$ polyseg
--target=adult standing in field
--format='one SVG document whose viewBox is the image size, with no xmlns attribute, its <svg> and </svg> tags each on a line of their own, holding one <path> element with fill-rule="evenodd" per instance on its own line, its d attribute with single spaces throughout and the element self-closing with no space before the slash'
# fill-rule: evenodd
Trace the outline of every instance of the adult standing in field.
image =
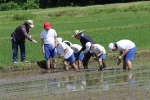
<svg viewBox="0 0 150 100">
<path fill-rule="evenodd" d="M 132 70 L 132 62 L 130 62 L 134 60 L 134 56 L 136 51 L 136 46 L 131 40 L 127 40 L 123 39 L 124 40 L 121 40 L 115 43 L 110 43 L 108 46 L 108 47 L 110 51 L 114 51 L 118 50 L 120 52 L 120 56 L 118 57 L 118 61 L 119 60 L 123 59 L 123 69 L 126 69 L 127 66 L 129 70 Z"/>
<path fill-rule="evenodd" d="M 25 38 L 26 38 L 34 43 L 38 43 L 33 39 L 32 39 L 30 35 L 28 35 L 30 28 L 34 27 L 33 22 L 32 20 L 28 20 L 26 21 L 21 25 L 18 26 L 11 35 L 12 47 L 12 55 L 13 53 L 12 58 L 13 63 L 17 63 L 18 61 L 18 46 L 20 47 L 21 57 L 21 61 L 24 62 L 29 62 L 27 61 L 26 61 L 26 57 L 25 42 Z"/>
<path fill-rule="evenodd" d="M 40 36 L 41 40 L 42 52 L 45 56 L 47 69 L 49 70 L 50 68 L 50 58 L 52 58 L 52 62 L 53 66 L 51 67 L 56 68 L 56 58 L 55 58 L 57 54 L 55 47 L 55 39 L 57 38 L 57 34 L 55 30 L 51 28 L 51 26 L 49 22 L 45 22 L 44 25 L 44 30 L 42 31 Z"/>
<path fill-rule="evenodd" d="M 106 67 L 106 63 L 105 66 L 102 62 L 105 60 L 106 52 L 104 47 L 98 44 L 92 44 L 89 42 L 87 42 L 86 45 L 86 50 L 87 50 L 91 53 L 96 54 L 96 58 L 98 62 L 99 66 L 99 71 L 100 71 L 104 68 Z"/>
<path fill-rule="evenodd" d="M 78 30 L 74 31 L 72 38 L 73 37 L 74 37 L 79 40 L 80 40 L 81 45 L 82 43 L 82 48 L 78 53 L 76 57 L 77 60 L 78 58 L 78 57 L 82 51 L 84 51 L 86 49 L 85 44 L 88 42 L 92 43 L 90 44 L 95 44 L 95 43 L 91 37 L 83 34 L 83 30 L 81 31 Z M 93 54 L 88 51 L 87 50 L 84 56 L 83 63 L 84 69 L 88 69 L 88 62 L 92 55 Z"/>
</svg>

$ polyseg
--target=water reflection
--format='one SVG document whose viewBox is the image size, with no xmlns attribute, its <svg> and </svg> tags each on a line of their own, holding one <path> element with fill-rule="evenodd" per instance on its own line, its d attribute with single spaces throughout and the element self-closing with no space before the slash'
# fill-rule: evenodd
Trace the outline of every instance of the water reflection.
<svg viewBox="0 0 150 100">
<path fill-rule="evenodd" d="M 84 76 L 81 76 L 81 79 L 78 79 L 77 76 L 68 76 L 70 77 L 66 77 L 58 78 L 48 79 L 46 85 L 46 92 L 49 92 L 47 91 L 52 92 L 57 92 L 61 93 L 59 92 L 63 93 L 67 92 L 74 91 L 84 90 L 84 86 L 86 86 L 86 82 L 85 81 Z M 83 84 L 80 84 L 81 83 Z"/>
<path fill-rule="evenodd" d="M 52 79 L 48 79 L 46 85 L 46 92 L 51 91 L 58 91 L 61 86 L 58 80 L 58 78 L 54 78 Z"/>
<path fill-rule="evenodd" d="M 108 90 L 108 85 L 106 80 L 104 80 L 103 83 L 103 90 Z"/>
<path fill-rule="evenodd" d="M 52 93 L 67 93 L 76 91 L 80 91 L 84 90 L 89 91 L 87 90 L 101 91 L 112 90 L 117 88 L 118 90 L 121 86 L 121 88 L 133 87 L 131 88 L 140 88 L 148 90 L 150 89 L 150 79 L 149 81 L 150 70 L 148 69 L 144 70 L 136 70 L 133 72 L 125 70 L 116 70 L 97 72 L 93 72 L 85 73 L 81 75 L 77 74 L 77 75 L 62 77 L 47 78 L 47 77 L 41 80 L 33 80 L 31 81 L 25 80 L 22 82 L 16 82 L 1 84 L 0 87 L 0 95 L 1 93 L 0 99 L 3 100 L 3 98 L 8 97 L 10 98 L 19 96 L 19 97 L 23 96 L 27 96 L 44 95 Z"/>
<path fill-rule="evenodd" d="M 81 80 L 83 85 L 86 86 L 86 81 L 84 76 L 80 76 Z"/>
<path fill-rule="evenodd" d="M 121 87 L 126 87 L 124 86 L 131 87 L 136 87 L 137 85 L 137 83 L 135 77 L 132 76 L 136 76 L 137 78 L 136 73 L 131 72 L 133 71 L 125 70 L 120 70 L 119 72 L 117 71 L 111 72 L 110 74 L 112 75 L 108 77 L 108 79 L 111 84 L 111 85 L 115 86 L 111 88 L 115 88 L 114 87 L 116 88 Z M 114 75 L 111 74 L 115 73 Z M 116 73 L 117 72 L 117 75 Z"/>
<path fill-rule="evenodd" d="M 46 92 L 57 92 L 62 93 L 74 91 L 77 91 L 89 89 L 93 89 L 108 90 L 108 84 L 106 80 L 106 79 L 103 78 L 103 72 L 101 73 L 87 74 L 79 76 L 73 76 L 58 78 L 48 79 L 45 87 L 46 88 Z"/>
<path fill-rule="evenodd" d="M 131 87 L 136 87 L 136 83 L 137 85 L 135 78 L 132 77 L 132 71 L 129 71 L 128 74 L 128 78 L 127 79 L 128 85 L 133 86 Z"/>
<path fill-rule="evenodd" d="M 86 79 L 86 83 L 87 87 L 86 85 L 87 89 L 91 89 L 102 90 L 108 90 L 108 84 L 107 79 L 103 77 L 103 76 L 105 72 L 101 72 L 99 73 L 87 74 L 85 75 Z"/>
</svg>

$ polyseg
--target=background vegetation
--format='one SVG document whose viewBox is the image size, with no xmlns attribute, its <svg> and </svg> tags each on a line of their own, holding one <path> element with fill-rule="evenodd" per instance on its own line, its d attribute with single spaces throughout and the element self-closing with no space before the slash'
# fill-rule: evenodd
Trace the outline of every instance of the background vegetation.
<svg viewBox="0 0 150 100">
<path fill-rule="evenodd" d="M 119 3 L 125 3 L 129 2 L 142 1 L 150 1 L 148 0 L 12 0 L 14 1 L 10 0 L 0 0 L 0 11 L 16 10 L 27 10 L 31 9 L 46 8 L 59 7 L 74 6 L 87 6 L 100 4 L 104 4 Z"/>
<path fill-rule="evenodd" d="M 43 29 L 43 23 L 47 21 L 51 23 L 53 29 L 55 29 L 58 35 L 58 37 L 62 37 L 64 40 L 68 40 L 72 42 L 73 44 L 76 43 L 80 44 L 80 42 L 74 38 L 72 38 L 72 34 L 75 30 L 79 29 L 80 30 L 85 30 L 84 34 L 91 36 L 96 43 L 104 46 L 108 54 L 110 52 L 107 48 L 108 44 L 111 42 L 115 42 L 122 39 L 129 39 L 133 41 L 136 45 L 137 46 L 137 50 L 149 49 L 150 47 L 149 43 L 150 19 L 150 1 L 146 1 L 148 2 L 138 2 L 119 4 L 113 4 L 99 5 L 83 7 L 61 7 L 50 9 L 40 9 L 21 11 L 23 10 L 13 11 L 4 11 L 0 12 L 0 34 L 0 45 L 1 49 L 0 56 L 1 54 L 0 62 L 1 64 L 0 69 L 3 69 L 4 64 L 8 64 L 12 63 L 11 39 L 10 35 L 18 25 L 22 24 L 25 21 L 29 19 L 33 20 L 34 22 L 35 27 L 31 29 L 30 33 L 33 39 L 37 40 L 38 44 L 34 44 L 31 42 L 27 40 L 26 41 L 27 60 L 32 61 L 39 61 L 44 60 L 44 55 L 42 54 L 40 42 L 40 33 Z M 19 55 L 19 59 L 20 61 L 20 57 Z"/>
</svg>

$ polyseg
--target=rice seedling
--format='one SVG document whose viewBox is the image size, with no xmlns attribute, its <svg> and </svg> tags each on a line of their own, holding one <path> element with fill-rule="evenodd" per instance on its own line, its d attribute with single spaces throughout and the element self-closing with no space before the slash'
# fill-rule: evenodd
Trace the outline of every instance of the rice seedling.
<svg viewBox="0 0 150 100">
<path fill-rule="evenodd" d="M 145 18 L 138 18 L 138 22 L 136 18 L 132 19 L 132 18 L 127 19 L 111 20 L 106 20 L 98 22 L 99 21 L 94 22 L 90 22 L 90 25 L 88 24 L 89 22 L 80 23 L 76 23 L 76 22 L 71 25 L 67 23 L 67 24 L 54 25 L 54 28 L 55 26 L 57 31 L 58 29 L 58 36 L 60 36 L 65 40 L 69 40 L 73 43 L 78 43 L 80 42 L 75 39 L 71 38 L 71 34 L 73 30 L 77 29 L 81 29 L 77 27 L 81 27 L 86 30 L 85 34 L 90 35 L 95 41 L 97 43 L 104 45 L 105 48 L 107 48 L 108 43 L 112 41 L 116 41 L 122 38 L 122 34 L 124 34 L 124 36 L 123 38 L 126 38 L 133 40 L 136 44 L 138 48 L 138 50 L 142 49 L 146 49 L 149 48 L 147 41 L 148 39 L 147 35 L 148 35 L 149 28 L 144 27 L 140 28 L 134 28 L 136 24 L 137 26 L 139 22 L 140 23 L 146 23 L 149 18 L 147 17 L 143 17 Z M 40 28 L 31 30 L 32 33 L 30 34 L 34 33 L 33 36 L 37 40 L 39 44 L 35 45 L 33 43 L 29 43 L 29 41 L 27 41 L 27 52 L 31 53 L 32 54 L 31 56 L 27 55 L 27 56 L 29 59 L 30 60 L 36 61 L 39 58 L 43 58 L 41 53 L 40 52 L 41 47 L 40 44 L 40 38 L 37 38 L 38 34 L 34 34 L 36 33 L 40 33 L 39 29 L 42 30 L 43 30 L 42 27 Z M 11 52 L 7 52 L 9 53 L 4 57 L 7 57 L 3 59 L 4 63 L 8 63 L 6 62 L 8 58 L 11 59 Z M 131 22 L 133 26 L 134 27 L 130 29 L 126 29 L 128 24 L 125 22 Z M 11 46 L 10 39 L 7 43 L 8 47 L 6 48 L 7 50 L 8 51 Z M 126 25 L 124 28 L 118 31 L 118 27 L 115 25 L 117 25 L 121 28 L 122 25 Z M 13 31 L 5 33 L 4 31 L 5 36 L 7 37 L 8 35 L 5 34 L 9 34 Z M 6 44 L 6 41 L 4 41 L 5 43 L 2 42 L 1 43 L 2 46 L 4 46 L 4 44 Z M 38 50 L 36 52 L 32 49 L 35 48 Z M 69 27 L 70 31 L 65 32 Z M 116 39 L 111 38 L 112 36 L 116 37 Z M 142 44 L 138 44 L 141 42 L 146 42 Z M 111 29 L 107 29 L 107 27 L 111 27 Z M 134 33 L 138 34 L 139 35 L 134 35 Z M 103 26 L 103 28 L 99 28 L 99 27 Z M 101 39 L 99 39 L 99 37 L 96 36 L 100 36 Z M 93 29 L 91 30 L 90 28 L 92 27 Z M 64 35 L 64 34 L 68 34 L 69 35 Z M 145 41 L 143 41 L 143 40 L 144 37 Z M 133 27 L 131 26 L 129 25 L 129 27 Z M 139 37 L 143 37 L 143 38 L 139 38 Z M 145 35 L 142 34 L 145 33 Z M 3 52 L 1 53 L 5 54 Z M 60 32 L 61 29 L 61 34 Z M 105 35 L 108 34 L 110 35 Z M 41 54 L 41 55 L 37 55 L 40 54 Z M 111 24 L 112 22 L 112 26 Z M 7 30 L 3 30 L 5 31 Z M 63 33 L 62 31 L 63 29 Z M 2 35 L 1 37 L 3 37 Z M 4 51 L 6 50 L 2 50 Z M 111 16 L 110 17 L 111 19 Z M 74 29 L 71 29 L 72 28 Z M 145 31 L 147 32 L 144 32 Z M 29 48 L 31 49 L 28 49 Z M 34 56 L 35 55 L 37 56 Z"/>
</svg>

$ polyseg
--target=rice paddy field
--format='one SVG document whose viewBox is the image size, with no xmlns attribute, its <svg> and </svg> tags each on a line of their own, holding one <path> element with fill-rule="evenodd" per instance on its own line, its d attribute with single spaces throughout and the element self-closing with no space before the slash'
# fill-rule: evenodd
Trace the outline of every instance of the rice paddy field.
<svg viewBox="0 0 150 100">
<path fill-rule="evenodd" d="M 150 57 L 149 45 L 150 21 L 150 1 L 143 2 L 137 2 L 117 4 L 99 5 L 83 7 L 63 7 L 47 9 L 30 10 L 22 11 L 10 11 L 0 12 L 0 49 L 1 47 L 0 58 L 0 99 L 3 100 L 64 100 L 68 99 L 69 100 L 150 100 L 150 71 L 149 67 L 150 65 L 149 61 Z M 96 61 L 91 58 L 89 62 L 89 70 L 84 70 L 82 67 L 80 72 L 74 72 L 71 68 L 69 72 L 65 72 L 61 65 L 61 61 L 62 60 L 58 59 L 58 69 L 52 70 L 51 73 L 46 73 L 35 63 L 45 60 L 42 51 L 40 41 L 40 34 L 43 29 L 43 22 L 50 22 L 53 29 L 55 29 L 57 33 L 58 37 L 62 37 L 64 41 L 65 40 L 69 40 L 74 44 L 80 44 L 80 42 L 74 38 L 72 38 L 72 33 L 76 30 L 84 30 L 83 34 L 91 36 L 95 42 L 105 47 L 107 54 L 106 60 L 107 68 L 102 71 L 97 71 L 98 65 Z M 26 41 L 26 46 L 27 60 L 31 62 L 26 64 L 24 63 L 12 64 L 11 38 L 10 35 L 15 29 L 19 25 L 20 25 L 29 18 L 34 21 L 34 26 L 36 27 L 30 29 L 30 35 L 39 43 L 35 44 L 27 40 Z M 133 71 L 122 70 L 122 63 L 118 66 L 116 65 L 117 61 L 116 58 L 118 54 L 117 52 L 110 52 L 108 49 L 108 44 L 111 42 L 115 42 L 122 39 L 127 39 L 131 40 L 136 44 L 137 48 L 137 52 L 135 58 L 133 62 Z M 16 20 L 14 16 L 25 15 L 23 14 L 31 15 L 21 20 Z M 18 52 L 19 56 L 18 55 L 20 62 L 20 52 Z"/>
</svg>

